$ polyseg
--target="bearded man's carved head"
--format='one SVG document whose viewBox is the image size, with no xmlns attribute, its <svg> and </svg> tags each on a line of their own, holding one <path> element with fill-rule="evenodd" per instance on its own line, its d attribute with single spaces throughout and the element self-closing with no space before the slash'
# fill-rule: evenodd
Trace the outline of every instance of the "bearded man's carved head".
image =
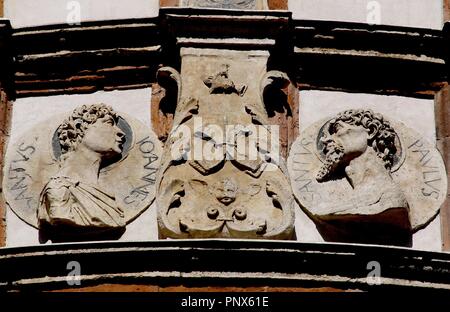
<svg viewBox="0 0 450 312">
<path fill-rule="evenodd" d="M 331 179 L 334 172 L 339 168 L 345 167 L 351 160 L 356 158 L 363 154 L 368 148 L 372 148 L 383 162 L 387 171 L 392 168 L 397 150 L 395 143 L 396 135 L 394 130 L 381 114 L 374 113 L 370 110 L 356 109 L 352 109 L 340 113 L 327 124 L 320 139 L 322 143 L 322 152 L 325 156 L 325 161 L 318 173 L 316 178 L 320 183 Z"/>
</svg>

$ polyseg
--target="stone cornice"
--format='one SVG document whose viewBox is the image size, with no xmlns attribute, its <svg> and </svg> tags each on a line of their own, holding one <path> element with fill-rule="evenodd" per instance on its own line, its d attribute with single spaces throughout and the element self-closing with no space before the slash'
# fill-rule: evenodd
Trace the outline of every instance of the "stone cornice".
<svg viewBox="0 0 450 312">
<path fill-rule="evenodd" d="M 29 247 L 0 249 L 0 290 L 59 290 L 73 288 L 67 284 L 68 269 L 67 264 L 72 261 L 79 261 L 81 268 L 81 288 L 104 283 L 111 284 L 155 285 L 172 286 L 182 285 L 192 287 L 204 285 L 213 286 L 234 286 L 243 287 L 258 286 L 281 287 L 329 287 L 346 290 L 429 289 L 450 290 L 450 254 L 418 251 L 409 249 L 374 246 L 331 244 L 310 244 L 293 242 L 273 241 L 201 240 L 170 240 L 129 243 L 98 243 L 61 245 L 57 244 Z M 372 261 L 379 262 L 381 269 L 381 285 L 369 285 L 367 277 L 370 271 L 368 264 Z"/>
<path fill-rule="evenodd" d="M 445 50 L 446 42 L 441 31 L 417 28 L 401 27 L 325 21 L 294 21 L 295 42 L 294 49 L 296 69 L 296 80 L 300 88 L 352 91 L 372 93 L 393 94 L 422 97 L 427 97 L 442 88 L 444 82 L 449 78 L 445 68 Z"/>
<path fill-rule="evenodd" d="M 78 26 L 58 25 L 17 29 L 12 35 L 12 43 L 15 53 L 14 72 L 15 91 L 18 97 L 48 95 L 66 93 L 87 93 L 102 90 L 108 90 L 149 86 L 154 80 L 154 73 L 160 60 L 161 42 L 157 23 L 159 19 L 146 19 L 142 20 L 127 20 L 84 23 Z"/>
<path fill-rule="evenodd" d="M 162 8 L 158 18 L 87 22 L 80 25 L 52 25 L 11 30 L 9 22 L 5 20 L 0 28 L 0 42 L 3 64 L 12 63 L 11 70 L 3 72 L 2 82 L 11 85 L 10 96 L 20 97 L 72 93 L 87 93 L 102 90 L 125 89 L 151 86 L 155 79 L 155 72 L 160 64 L 179 67 L 179 47 L 213 48 L 241 50 L 265 50 L 271 53 L 268 69 L 285 70 L 301 89 L 316 89 L 403 95 L 421 97 L 431 97 L 448 79 L 448 73 L 445 63 L 449 36 L 444 36 L 444 31 L 340 22 L 292 20 L 291 13 L 284 11 L 242 11 L 184 8 Z"/>
</svg>

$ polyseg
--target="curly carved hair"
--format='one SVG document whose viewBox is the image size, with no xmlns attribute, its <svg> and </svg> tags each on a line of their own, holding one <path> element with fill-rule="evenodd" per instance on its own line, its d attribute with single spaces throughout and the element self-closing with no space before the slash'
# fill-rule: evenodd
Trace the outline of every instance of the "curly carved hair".
<svg viewBox="0 0 450 312">
<path fill-rule="evenodd" d="M 337 132 L 336 126 L 337 122 L 341 121 L 350 125 L 361 126 L 369 130 L 369 137 L 368 145 L 372 147 L 380 158 L 383 160 L 387 169 L 391 169 L 394 163 L 395 155 L 397 151 L 395 144 L 396 135 L 394 130 L 389 123 L 381 114 L 375 113 L 370 110 L 356 109 L 351 109 L 340 113 L 329 122 L 328 129 L 325 129 L 325 137 L 327 134 L 331 135 Z M 324 153 L 326 154 L 328 146 L 324 146 Z"/>
<path fill-rule="evenodd" d="M 118 116 L 116 113 L 110 106 L 100 103 L 101 104 L 86 105 L 76 108 L 73 112 L 59 127 L 57 131 L 62 154 L 69 152 L 74 151 L 83 138 L 86 130 L 90 125 L 95 123 L 98 119 L 109 115 L 117 124 L 118 120 Z"/>
</svg>

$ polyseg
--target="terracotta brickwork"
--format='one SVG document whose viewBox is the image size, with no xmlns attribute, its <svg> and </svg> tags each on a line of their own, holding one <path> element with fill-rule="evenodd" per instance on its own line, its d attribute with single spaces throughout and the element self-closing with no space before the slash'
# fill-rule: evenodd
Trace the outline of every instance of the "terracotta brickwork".
<svg viewBox="0 0 450 312">
<path fill-rule="evenodd" d="M 273 109 L 274 115 L 269 114 L 269 124 L 278 125 L 280 130 L 280 151 L 282 156 L 287 159 L 290 148 L 297 137 L 299 133 L 299 93 L 295 85 L 291 83 L 279 93 L 277 97 L 267 101 L 269 103 L 276 103 L 281 106 Z"/>
<path fill-rule="evenodd" d="M 0 167 L 3 167 L 3 159 L 9 132 L 11 111 L 11 107 L 8 101 L 6 93 L 0 90 Z M 0 247 L 4 247 L 6 244 L 6 207 L 2 193 L 0 199 Z M 0 179 L 3 180 L 2 171 L 0 173 Z"/>
<path fill-rule="evenodd" d="M 448 172 L 450 165 L 450 90 L 450 86 L 446 85 L 437 95 L 436 100 L 436 108 L 435 112 L 436 116 L 436 123 L 438 147 L 442 155 Z M 441 223 L 443 247 L 443 251 L 450 251 L 450 202 L 448 198 L 450 191 L 450 182 L 449 185 L 449 191 L 447 195 L 447 200 L 441 208 Z M 450 0 L 443 0 L 443 17 L 444 23 L 450 21 Z"/>
<path fill-rule="evenodd" d="M 270 10 L 287 10 L 288 8 L 288 0 L 268 0 L 268 5 Z M 179 6 L 179 1 L 181 0 L 160 0 L 160 7 L 174 7 Z"/>
<path fill-rule="evenodd" d="M 156 134 L 161 141 L 165 142 L 168 136 L 173 124 L 174 111 L 164 111 L 161 106 L 165 106 L 164 103 L 170 101 L 166 96 L 167 90 L 155 82 L 152 86 L 151 111 L 151 121 L 153 129 Z M 177 103 L 171 103 L 176 104 Z"/>
<path fill-rule="evenodd" d="M 328 287 L 315 288 L 287 287 L 286 288 L 280 287 L 267 287 L 269 286 L 261 287 L 196 287 L 174 286 L 163 287 L 152 285 L 131 285 L 109 284 L 99 285 L 90 287 L 72 288 L 56 290 L 56 292 L 187 292 L 191 293 L 196 292 L 336 292 L 353 291 L 351 290 L 345 290 Z"/>
<path fill-rule="evenodd" d="M 448 172 L 450 165 L 450 86 L 446 85 L 437 95 L 435 108 L 437 137 L 437 145 L 443 157 Z M 448 199 L 450 189 L 449 190 L 446 201 L 441 208 L 441 225 L 442 231 L 443 251 L 450 251 L 450 202 Z M 450 178 L 448 185 L 450 187 Z"/>
<path fill-rule="evenodd" d="M 269 9 L 272 10 L 288 10 L 288 0 L 269 0 L 268 3 Z"/>
<path fill-rule="evenodd" d="M 160 7 L 174 7 L 179 6 L 179 0 L 160 0 Z"/>
<path fill-rule="evenodd" d="M 444 22 L 449 21 L 450 21 L 450 0 L 444 0 L 444 4 L 443 2 L 444 8 L 443 10 L 444 14 Z"/>
</svg>

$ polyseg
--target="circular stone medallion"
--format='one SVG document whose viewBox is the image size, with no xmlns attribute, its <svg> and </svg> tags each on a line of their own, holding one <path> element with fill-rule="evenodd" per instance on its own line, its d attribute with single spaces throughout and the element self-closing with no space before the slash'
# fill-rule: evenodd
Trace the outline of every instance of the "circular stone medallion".
<svg viewBox="0 0 450 312">
<path fill-rule="evenodd" d="M 395 143 L 397 150 L 390 174 L 393 180 L 401 189 L 409 205 L 409 215 L 412 228 L 415 232 L 424 227 L 435 217 L 446 197 L 447 191 L 447 176 L 443 160 L 438 150 L 420 134 L 401 123 L 389 120 L 390 124 L 396 133 Z M 288 169 L 294 194 L 302 209 L 313 219 L 320 218 L 324 216 L 343 214 L 340 204 L 355 196 L 353 188 L 345 177 L 341 177 L 320 183 L 316 179 L 317 175 L 325 160 L 320 140 L 323 130 L 330 119 L 325 119 L 314 124 L 304 130 L 294 143 L 291 148 L 288 160 Z M 365 194 L 357 194 L 361 199 L 371 196 L 370 191 Z M 361 209 L 360 214 L 366 213 Z"/>
<path fill-rule="evenodd" d="M 61 161 L 61 148 L 58 142 L 57 128 L 70 114 L 64 114 L 52 118 L 35 126 L 29 130 L 17 140 L 9 144 L 4 167 L 3 189 L 7 204 L 15 213 L 21 219 L 30 225 L 37 228 L 38 224 L 37 214 L 41 192 L 46 184 L 59 170 Z M 122 154 L 102 166 L 99 173 L 98 184 L 100 188 L 115 196 L 117 202 L 124 212 L 126 223 L 130 223 L 151 205 L 155 198 L 156 188 L 156 176 L 160 166 L 160 156 L 162 152 L 162 147 L 160 142 L 152 131 L 140 121 L 126 114 L 116 112 L 119 118 L 117 125 L 125 135 L 125 141 Z"/>
</svg>

